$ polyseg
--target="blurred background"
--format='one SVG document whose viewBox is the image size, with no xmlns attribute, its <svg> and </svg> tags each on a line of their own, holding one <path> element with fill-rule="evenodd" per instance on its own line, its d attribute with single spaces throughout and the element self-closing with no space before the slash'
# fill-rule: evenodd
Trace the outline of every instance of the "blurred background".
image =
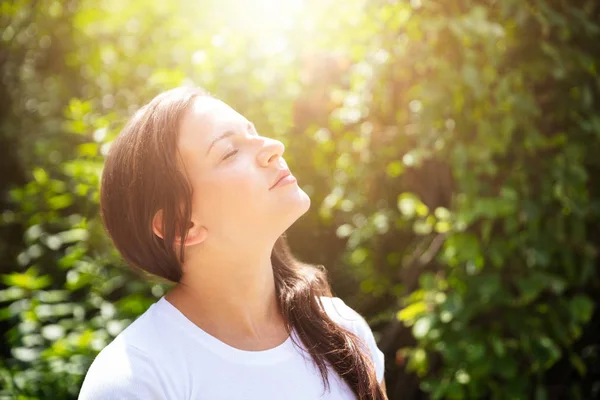
<svg viewBox="0 0 600 400">
<path fill-rule="evenodd" d="M 293 251 L 301 260 L 327 267 L 334 292 L 367 318 L 386 357 L 386 377 L 389 399 L 600 399 L 600 279 L 598 252 L 600 244 L 600 4 L 594 0 L 255 0 L 184 1 L 142 0 L 5 0 L 0 3 L 0 329 L 0 399 L 75 399 L 86 370 L 97 353 L 168 289 L 168 285 L 136 275 L 124 265 L 103 232 L 98 213 L 98 184 L 108 146 L 133 112 L 159 92 L 180 85 L 200 85 L 253 121 L 261 134 L 282 140 L 287 147 L 286 161 L 312 200 L 312 209 L 287 232 Z"/>
</svg>

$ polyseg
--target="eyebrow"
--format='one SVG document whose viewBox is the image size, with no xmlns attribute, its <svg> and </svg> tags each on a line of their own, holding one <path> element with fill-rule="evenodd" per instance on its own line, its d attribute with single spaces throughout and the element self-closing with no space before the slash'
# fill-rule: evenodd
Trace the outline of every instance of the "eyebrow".
<svg viewBox="0 0 600 400">
<path fill-rule="evenodd" d="M 206 155 L 207 154 L 208 155 L 213 146 L 219 141 L 228 137 L 229 137 L 236 134 L 235 133 L 234 131 L 229 131 L 229 130 L 222 133 L 213 140 L 208 148 Z"/>
<path fill-rule="evenodd" d="M 226 138 L 236 134 L 236 132 L 229 130 L 224 132 L 219 135 L 213 140 L 209 146 L 206 154 L 208 155 L 213 146 L 219 141 Z M 257 132 L 253 123 L 249 122 L 247 125 L 247 129 L 252 132 Z"/>
</svg>

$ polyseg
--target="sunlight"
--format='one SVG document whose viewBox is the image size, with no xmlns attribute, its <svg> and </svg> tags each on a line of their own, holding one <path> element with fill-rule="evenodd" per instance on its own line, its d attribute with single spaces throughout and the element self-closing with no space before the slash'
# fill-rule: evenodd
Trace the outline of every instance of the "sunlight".
<svg viewBox="0 0 600 400">
<path fill-rule="evenodd" d="M 287 30 L 294 26 L 298 12 L 305 6 L 304 0 L 256 0 L 252 1 L 242 0 L 229 0 L 218 5 L 222 13 L 227 13 L 227 22 L 230 27 L 235 30 L 242 30 L 249 34 L 261 32 L 271 32 Z"/>
</svg>

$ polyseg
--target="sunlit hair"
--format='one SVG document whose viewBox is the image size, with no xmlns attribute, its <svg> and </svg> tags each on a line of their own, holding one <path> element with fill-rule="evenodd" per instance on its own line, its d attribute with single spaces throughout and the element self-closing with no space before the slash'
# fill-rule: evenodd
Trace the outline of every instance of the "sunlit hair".
<svg viewBox="0 0 600 400">
<path fill-rule="evenodd" d="M 158 95 L 136 113 L 110 147 L 102 176 L 100 203 L 103 223 L 115 246 L 131 266 L 176 283 L 181 279 L 184 247 L 176 252 L 175 239 L 180 236 L 184 242 L 191 219 L 191 187 L 187 178 L 178 166 L 179 153 L 177 147 L 180 121 L 194 99 L 208 94 L 200 88 L 176 88 Z M 271 257 L 279 306 L 289 334 L 294 330 L 320 371 L 325 388 L 329 388 L 327 362 L 338 373 L 360 399 L 386 399 L 376 379 L 374 366 L 368 354 L 368 348 L 360 338 L 333 322 L 324 311 L 319 296 L 332 296 L 325 271 L 321 268 L 300 262 L 292 256 L 284 234 L 275 243 Z M 160 209 L 163 213 L 163 227 L 164 240 L 153 233 L 152 218 Z"/>
</svg>

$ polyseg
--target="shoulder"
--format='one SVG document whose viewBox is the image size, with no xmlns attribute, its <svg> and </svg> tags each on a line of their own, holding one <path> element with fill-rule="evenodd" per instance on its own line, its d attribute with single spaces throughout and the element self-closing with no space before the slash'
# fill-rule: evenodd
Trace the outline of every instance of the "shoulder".
<svg viewBox="0 0 600 400">
<path fill-rule="evenodd" d="M 115 339 L 100 351 L 91 364 L 85 376 L 78 399 L 83 400 L 103 400 L 121 398 L 134 399 L 161 399 L 166 398 L 162 387 L 164 382 L 160 373 L 159 362 L 162 358 L 164 346 L 158 346 L 164 329 L 160 330 L 161 321 L 154 310 L 150 309 L 141 315 L 117 335 Z"/>
<path fill-rule="evenodd" d="M 384 371 L 384 355 L 378 347 L 371 329 L 366 321 L 360 314 L 350 307 L 341 299 L 337 297 L 332 297 L 320 296 L 320 301 L 326 314 L 336 323 L 358 336 L 364 343 L 369 351 L 370 355 L 375 367 L 377 378 L 380 383 L 383 379 Z"/>
<path fill-rule="evenodd" d="M 118 337 L 97 355 L 87 372 L 79 394 L 78 400 L 105 400 L 118 398 L 137 399 L 157 399 L 164 398 L 159 381 L 156 367 L 149 356 L 142 350 L 126 343 L 123 337 Z"/>
<path fill-rule="evenodd" d="M 346 304 L 343 300 L 337 297 L 332 297 L 320 296 L 320 301 L 326 314 L 335 322 L 341 325 L 345 328 L 354 331 L 354 325 L 358 322 L 364 321 L 363 317 L 353 309 Z"/>
</svg>

